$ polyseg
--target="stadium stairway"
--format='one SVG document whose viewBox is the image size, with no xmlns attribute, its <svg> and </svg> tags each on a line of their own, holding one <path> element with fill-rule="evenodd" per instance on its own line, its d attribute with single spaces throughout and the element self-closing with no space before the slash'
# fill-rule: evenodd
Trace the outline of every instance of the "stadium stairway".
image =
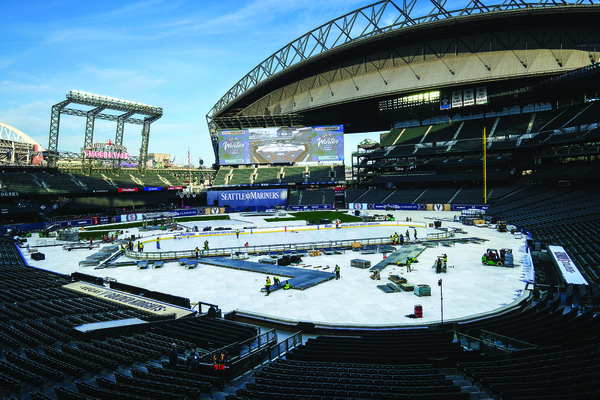
<svg viewBox="0 0 600 400">
<path fill-rule="evenodd" d="M 454 386 L 461 386 L 461 393 L 469 393 L 469 400 L 492 400 L 492 397 L 487 392 L 483 391 L 468 380 L 462 375 L 456 374 L 456 370 L 449 370 L 445 371 L 441 371 L 446 373 L 446 379 L 451 380 Z"/>
</svg>

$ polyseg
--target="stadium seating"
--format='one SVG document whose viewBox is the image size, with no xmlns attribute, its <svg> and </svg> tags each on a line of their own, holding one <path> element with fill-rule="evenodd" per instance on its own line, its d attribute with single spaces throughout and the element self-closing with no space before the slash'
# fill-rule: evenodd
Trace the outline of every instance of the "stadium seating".
<svg viewBox="0 0 600 400">
<path fill-rule="evenodd" d="M 254 180 L 254 184 L 280 183 L 280 178 L 281 168 L 277 167 L 260 167 L 256 169 L 256 174 Z"/>
<path fill-rule="evenodd" d="M 451 122 L 442 124 L 432 125 L 427 132 L 426 137 L 422 140 L 425 142 L 444 142 L 452 140 L 456 134 L 460 124 Z"/>
<path fill-rule="evenodd" d="M 228 181 L 227 185 L 249 185 L 253 183 L 253 179 L 256 170 L 253 168 L 236 168 L 231 170 L 231 174 Z"/>
<path fill-rule="evenodd" d="M 7 191 L 16 192 L 23 194 L 29 194 L 44 193 L 46 191 L 42 183 L 35 179 L 32 174 L 25 172 L 0 172 L 0 178 L 1 188 Z"/>
<path fill-rule="evenodd" d="M 300 167 L 284 167 L 284 171 L 283 176 L 281 179 L 281 183 L 301 183 L 305 182 L 305 177 L 308 172 L 308 168 L 305 166 Z"/>
<path fill-rule="evenodd" d="M 309 176 L 307 179 L 308 182 L 331 182 L 335 180 L 332 179 L 333 171 L 332 166 L 309 166 Z"/>
<path fill-rule="evenodd" d="M 439 203 L 437 204 L 449 203 L 454 194 L 458 191 L 454 188 L 429 188 L 424 191 L 416 200 L 417 203 L 432 204 Z"/>
</svg>

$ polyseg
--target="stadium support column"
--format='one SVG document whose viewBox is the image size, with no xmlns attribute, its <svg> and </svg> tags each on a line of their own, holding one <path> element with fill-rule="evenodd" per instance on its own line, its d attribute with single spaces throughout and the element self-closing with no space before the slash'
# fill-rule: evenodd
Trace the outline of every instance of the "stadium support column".
<svg viewBox="0 0 600 400">
<path fill-rule="evenodd" d="M 484 126 L 483 131 L 483 186 L 484 204 L 487 204 L 487 155 L 486 134 L 486 130 Z"/>
<path fill-rule="evenodd" d="M 210 135 L 211 141 L 213 147 L 213 151 L 215 156 L 215 163 L 218 165 L 220 162 L 218 148 L 218 128 L 214 122 L 211 118 L 207 116 L 207 122 Z"/>
<path fill-rule="evenodd" d="M 52 167 L 56 167 L 56 164 L 58 156 L 58 139 L 60 119 L 60 114 L 61 110 L 69 104 L 72 100 L 66 100 L 52 106 L 50 128 L 49 136 L 48 153 L 48 166 Z"/>
<path fill-rule="evenodd" d="M 151 123 L 160 118 L 160 116 L 154 116 L 148 118 L 144 120 L 142 131 L 142 141 L 140 149 L 139 161 L 138 170 L 141 174 L 145 174 L 146 168 L 147 159 L 150 128 Z"/>
<path fill-rule="evenodd" d="M 84 150 L 93 150 L 93 138 L 95 119 L 96 115 L 105 109 L 105 107 L 98 107 L 91 110 L 86 113 L 86 123 L 84 143 Z M 85 158 L 85 152 L 82 158 L 82 168 L 83 172 L 87 173 L 91 173 L 91 158 Z"/>
<path fill-rule="evenodd" d="M 115 145 L 120 147 L 123 143 L 123 139 L 125 120 L 135 114 L 135 110 L 121 115 L 117 116 L 117 125 L 115 139 Z M 121 167 L 121 163 L 118 159 L 113 165 L 113 170 L 120 174 Z"/>
</svg>

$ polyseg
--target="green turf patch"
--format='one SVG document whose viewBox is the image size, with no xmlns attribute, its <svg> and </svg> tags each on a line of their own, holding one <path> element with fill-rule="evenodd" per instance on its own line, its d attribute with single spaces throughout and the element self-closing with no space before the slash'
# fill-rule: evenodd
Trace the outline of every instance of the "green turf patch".
<svg viewBox="0 0 600 400">
<path fill-rule="evenodd" d="M 300 219 L 293 217 L 286 217 L 284 218 L 265 218 L 265 221 L 268 222 L 272 222 L 289 221 L 297 221 Z"/>
<path fill-rule="evenodd" d="M 183 222 L 196 221 L 201 222 L 199 221 L 216 220 L 230 220 L 230 216 L 229 215 L 225 215 L 219 214 L 221 215 L 196 216 L 188 217 L 178 217 L 176 218 L 176 222 Z"/>
<path fill-rule="evenodd" d="M 289 213 L 298 219 L 309 221 L 319 220 L 324 219 L 328 219 L 331 221 L 338 219 L 343 223 L 350 222 L 362 222 L 362 218 L 351 215 L 344 212 L 328 211 L 301 211 L 303 212 Z"/>
<path fill-rule="evenodd" d="M 107 232 L 110 230 L 119 230 L 133 228 L 137 228 L 142 227 L 142 222 L 130 222 L 128 223 L 124 223 L 114 224 L 109 227 L 107 226 L 102 226 L 86 227 L 85 230 L 88 231 L 100 231 Z M 229 215 L 209 215 L 205 216 L 201 216 L 179 217 L 175 218 L 176 223 L 195 221 L 199 222 L 201 221 L 224 220 L 228 220 L 230 219 Z"/>
</svg>

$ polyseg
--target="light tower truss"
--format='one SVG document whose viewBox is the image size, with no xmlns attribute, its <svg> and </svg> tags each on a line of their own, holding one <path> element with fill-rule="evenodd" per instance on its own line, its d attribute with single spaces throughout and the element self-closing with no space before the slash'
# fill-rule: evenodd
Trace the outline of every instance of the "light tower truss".
<svg viewBox="0 0 600 400">
<path fill-rule="evenodd" d="M 95 118 L 118 123 L 113 146 L 117 149 L 122 148 L 124 129 L 124 123 L 142 125 L 142 136 L 138 168 L 141 173 L 145 173 L 150 130 L 150 124 L 163 116 L 162 108 L 134 102 L 73 90 L 66 95 L 66 100 L 56 104 L 52 107 L 48 151 L 48 165 L 54 167 L 57 163 L 58 155 L 58 139 L 61 114 L 86 117 L 86 125 L 83 150 L 92 150 Z M 83 169 L 90 168 L 92 158 L 81 155 Z M 87 110 L 66 107 L 71 104 L 93 107 Z M 105 113 L 105 109 L 122 112 L 122 114 L 116 115 Z M 120 170 L 120 162 L 113 162 L 115 169 Z M 142 116 L 137 118 L 132 117 L 136 114 Z"/>
</svg>

